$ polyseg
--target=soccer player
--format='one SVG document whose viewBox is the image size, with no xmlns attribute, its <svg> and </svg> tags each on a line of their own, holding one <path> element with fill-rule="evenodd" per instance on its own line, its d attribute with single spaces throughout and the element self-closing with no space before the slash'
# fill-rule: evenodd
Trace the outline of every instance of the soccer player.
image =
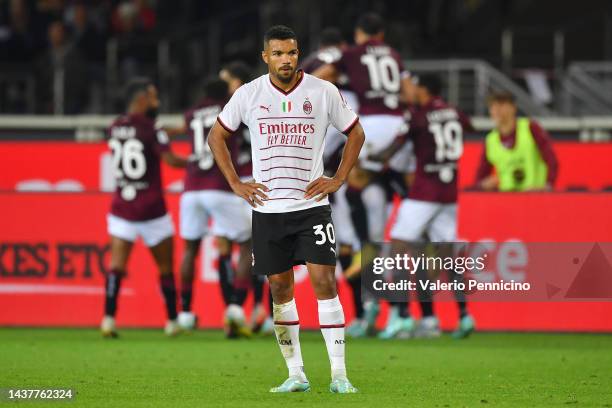
<svg viewBox="0 0 612 408">
<path fill-rule="evenodd" d="M 457 109 L 449 105 L 440 97 L 441 84 L 437 76 L 431 75 L 424 75 L 419 78 L 416 93 L 418 107 L 412 111 L 407 138 L 413 141 L 417 165 L 414 180 L 408 193 L 408 198 L 403 200 L 399 209 L 396 221 L 391 231 L 392 253 L 404 253 L 411 250 L 410 244 L 424 240 L 425 233 L 431 241 L 437 243 L 453 243 L 457 237 L 457 209 L 458 161 L 463 151 L 463 133 L 472 129 L 469 119 Z M 455 296 L 458 302 L 460 319 L 458 329 L 453 333 L 453 337 L 460 338 L 468 336 L 474 329 L 474 320 L 468 313 L 464 294 L 455 292 Z M 423 309 L 423 317 L 418 328 L 421 337 L 432 337 L 439 334 L 439 326 L 437 318 L 433 315 L 432 304 L 427 302 L 420 302 Z M 395 315 L 387 325 L 389 338 L 413 329 L 414 324 L 409 316 L 402 317 Z M 406 138 L 399 137 L 384 155 L 387 160 L 399 149 Z M 454 280 L 460 277 L 450 276 Z"/>
<path fill-rule="evenodd" d="M 207 233 L 210 217 L 214 221 L 211 233 L 216 237 L 219 253 L 219 279 L 223 300 L 226 307 L 224 323 L 227 337 L 232 338 L 251 335 L 245 324 L 244 312 L 242 308 L 250 283 L 251 253 L 251 214 L 248 205 L 233 194 L 215 163 L 206 139 L 210 130 L 229 95 L 230 87 L 235 91 L 242 81 L 247 81 L 249 76 L 248 69 L 241 65 L 233 64 L 239 67 L 232 71 L 232 67 L 223 69 L 220 76 L 226 79 L 214 78 L 207 81 L 205 98 L 185 113 L 183 129 L 174 133 L 187 132 L 192 144 L 192 158 L 186 169 L 184 192 L 181 197 L 180 206 L 180 233 L 185 243 L 185 250 L 181 266 L 181 295 L 182 311 L 179 315 L 179 323 L 183 328 L 190 329 L 196 325 L 196 318 L 191 309 L 195 263 L 202 239 Z M 250 155 L 244 158 L 241 147 L 246 141 L 243 136 L 244 131 L 241 127 L 230 141 L 233 145 L 234 160 L 240 163 L 239 172 L 241 176 L 250 176 Z M 237 270 L 233 269 L 231 257 L 234 242 L 238 243 L 240 250 L 240 257 Z"/>
<path fill-rule="evenodd" d="M 209 144 L 219 167 L 235 193 L 246 200 L 253 208 L 253 262 L 255 274 L 267 274 L 272 294 L 274 326 L 277 340 L 289 371 L 289 378 L 270 392 L 310 391 L 310 385 L 304 371 L 299 338 L 299 318 L 294 296 L 293 265 L 306 264 L 312 285 L 318 300 L 319 321 L 331 364 L 330 392 L 349 393 L 357 391 L 347 379 L 345 364 L 344 312 L 337 294 L 334 273 L 336 262 L 335 236 L 327 195 L 336 191 L 345 181 L 358 156 L 365 137 L 357 116 L 345 102 L 334 85 L 298 70 L 298 46 L 296 34 L 286 26 L 274 26 L 265 33 L 262 58 L 268 66 L 268 73 L 239 88 L 222 111 L 209 135 Z M 225 141 L 242 123 L 247 124 L 251 133 L 254 182 L 242 182 L 235 170 Z M 342 160 L 334 177 L 323 177 L 323 160 L 324 136 L 330 123 L 348 136 Z"/>
<path fill-rule="evenodd" d="M 369 190 L 362 195 L 368 216 L 368 234 L 371 242 L 380 242 L 383 238 L 385 222 L 387 216 L 385 191 L 378 185 L 371 185 L 376 172 L 380 172 L 383 168 L 380 163 L 369 161 L 366 157 L 379 153 L 391 145 L 395 139 L 402 131 L 404 126 L 403 111 L 399 100 L 407 100 L 412 84 L 409 74 L 404 68 L 399 53 L 384 42 L 384 20 L 376 13 L 366 13 L 358 19 L 354 37 L 356 45 L 343 51 L 341 56 L 338 60 L 317 69 L 313 75 L 336 83 L 343 74 L 347 77 L 349 89 L 356 93 L 358 98 L 360 119 L 366 136 L 364 148 L 361 152 L 359 166 L 350 175 L 349 184 L 353 189 L 364 190 L 369 186 Z M 407 143 L 389 162 L 390 169 L 404 174 L 409 170 L 411 150 Z"/>
<path fill-rule="evenodd" d="M 110 272 L 106 275 L 104 317 L 101 323 L 102 334 L 106 337 L 117 337 L 115 319 L 117 300 L 122 280 L 126 274 L 126 267 L 134 241 L 140 236 L 150 249 L 159 270 L 161 290 L 165 301 L 168 320 L 165 327 L 165 333 L 171 336 L 178 333 L 176 302 L 176 292 L 173 271 L 173 241 L 174 227 L 170 216 L 167 212 L 162 190 L 160 164 L 161 160 L 174 167 L 185 167 L 188 161 L 175 155 L 170 151 L 167 134 L 163 131 L 155 129 L 155 120 L 160 102 L 158 96 L 157 88 L 150 80 L 142 78 L 134 80 L 128 84 L 126 95 L 127 113 L 114 121 L 108 132 L 108 145 L 111 150 L 117 187 L 113 197 L 110 212 L 107 217 L 108 231 L 111 241 L 111 255 Z"/>
</svg>

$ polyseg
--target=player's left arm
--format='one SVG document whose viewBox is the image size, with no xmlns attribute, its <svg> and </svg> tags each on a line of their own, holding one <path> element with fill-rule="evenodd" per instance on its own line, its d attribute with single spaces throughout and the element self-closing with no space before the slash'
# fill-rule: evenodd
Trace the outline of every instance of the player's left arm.
<svg viewBox="0 0 612 408">
<path fill-rule="evenodd" d="M 317 197 L 316 201 L 321 201 L 329 194 L 338 190 L 346 180 L 350 171 L 356 163 L 361 149 L 365 140 L 365 135 L 362 126 L 357 121 L 348 134 L 347 141 L 344 148 L 340 164 L 334 176 L 330 178 L 323 176 L 314 181 L 307 186 L 306 191 L 305 198 L 309 199 L 313 197 Z"/>
<path fill-rule="evenodd" d="M 316 201 L 321 201 L 330 193 L 337 191 L 346 180 L 350 171 L 356 163 L 358 159 L 360 151 L 365 140 L 365 135 L 363 129 L 360 124 L 358 116 L 355 114 L 334 85 L 329 83 L 324 83 L 326 93 L 327 107 L 327 114 L 330 123 L 348 137 L 342 156 L 340 164 L 334 176 L 330 178 L 323 176 L 313 181 L 306 187 L 305 198 L 309 199 L 316 196 Z"/>
</svg>

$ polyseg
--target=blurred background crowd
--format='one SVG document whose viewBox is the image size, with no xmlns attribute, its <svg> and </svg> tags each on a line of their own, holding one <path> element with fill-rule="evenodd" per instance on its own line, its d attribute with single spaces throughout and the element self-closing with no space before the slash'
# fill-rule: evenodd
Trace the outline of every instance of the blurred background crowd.
<svg viewBox="0 0 612 408">
<path fill-rule="evenodd" d="M 229 9 L 225 1 L 215 0 L 0 0 L 0 111 L 7 113 L 69 114 L 117 112 L 121 86 L 132 77 L 143 75 L 155 78 L 162 92 L 162 111 L 175 112 L 183 109 L 195 100 L 202 78 L 217 72 L 224 63 L 238 59 L 257 67 L 257 51 L 263 29 L 274 23 L 282 22 L 296 28 L 304 55 L 316 48 L 322 27 L 338 26 L 348 42 L 352 40 L 353 22 L 362 9 L 369 9 L 380 13 L 387 22 L 386 38 L 406 59 L 475 58 L 488 62 L 525 87 L 544 105 L 561 110 L 559 98 L 553 96 L 559 91 L 571 60 L 601 61 L 612 57 L 612 3 L 602 0 L 581 2 L 581 18 L 576 20 L 574 2 L 483 0 L 346 1 L 296 0 L 290 2 L 273 0 L 257 1 L 236 0 Z"/>
</svg>

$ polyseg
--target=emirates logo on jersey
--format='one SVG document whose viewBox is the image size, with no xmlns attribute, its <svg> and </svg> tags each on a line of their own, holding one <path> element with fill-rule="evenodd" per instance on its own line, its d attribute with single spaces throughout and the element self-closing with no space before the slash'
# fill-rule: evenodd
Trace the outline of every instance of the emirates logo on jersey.
<svg viewBox="0 0 612 408">
<path fill-rule="evenodd" d="M 311 102 L 307 99 L 306 99 L 303 104 L 303 109 L 304 113 L 308 115 L 311 114 L 312 110 L 312 106 Z"/>
</svg>

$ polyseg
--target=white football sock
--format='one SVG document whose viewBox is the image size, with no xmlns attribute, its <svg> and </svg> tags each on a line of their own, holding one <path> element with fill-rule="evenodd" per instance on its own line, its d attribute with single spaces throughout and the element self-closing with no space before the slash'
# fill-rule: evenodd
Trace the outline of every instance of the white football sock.
<svg viewBox="0 0 612 408">
<path fill-rule="evenodd" d="M 326 346 L 330 360 L 332 379 L 341 378 L 346 378 L 345 357 L 345 322 L 343 309 L 338 296 L 334 298 L 325 300 L 318 300 L 318 314 L 321 331 L 325 340 Z"/>
<path fill-rule="evenodd" d="M 273 304 L 273 309 L 274 329 L 279 346 L 288 368 L 289 376 L 299 377 L 306 382 L 306 377 L 303 368 L 303 363 L 299 339 L 299 319 L 295 299 L 290 301 L 281 305 Z"/>
</svg>

